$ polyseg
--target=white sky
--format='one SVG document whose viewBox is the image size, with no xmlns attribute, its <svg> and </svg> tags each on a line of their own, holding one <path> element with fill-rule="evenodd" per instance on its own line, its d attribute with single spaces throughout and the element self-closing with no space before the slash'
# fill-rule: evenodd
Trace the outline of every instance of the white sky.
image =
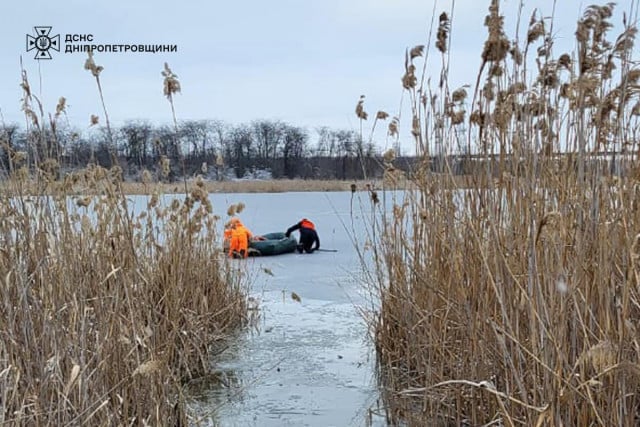
<svg viewBox="0 0 640 427">
<path fill-rule="evenodd" d="M 105 67 L 101 77 L 107 107 L 112 123 L 119 124 L 130 119 L 148 119 L 154 122 L 171 122 L 171 109 L 163 95 L 161 71 L 166 60 L 180 79 L 183 92 L 174 99 L 178 119 L 221 119 L 233 124 L 259 119 L 278 119 L 313 130 L 317 126 L 326 125 L 336 128 L 355 129 L 359 126 L 353 110 L 360 94 L 367 95 L 365 106 L 371 117 L 380 109 L 397 115 L 402 93 L 401 82 L 405 48 L 428 43 L 427 36 L 435 1 L 436 16 L 451 9 L 452 0 L 346 0 L 197 1 L 186 2 L 115 0 L 94 3 L 84 0 L 18 2 L 5 0 L 2 7 L 0 66 L 0 107 L 5 122 L 25 123 L 20 108 L 20 59 L 21 55 L 34 92 L 43 99 L 46 112 L 53 111 L 60 95 L 67 98 L 69 124 L 83 128 L 88 127 L 90 114 L 103 115 L 94 78 L 82 67 L 87 54 L 55 52 L 51 61 L 35 61 L 32 52 L 25 52 L 26 34 L 33 34 L 33 26 L 53 26 L 52 35 L 60 34 L 64 48 L 64 34 L 92 34 L 97 44 L 177 44 L 177 53 L 97 53 L 95 62 Z M 456 0 L 454 9 L 451 51 L 451 83 L 453 88 L 463 84 L 474 84 L 486 31 L 483 23 L 490 0 Z M 596 1 L 559 0 L 556 9 L 556 56 L 573 47 L 575 25 L 585 6 Z M 552 13 L 553 0 L 525 0 L 520 33 L 524 39 L 531 12 L 537 7 L 546 17 Z M 514 38 L 518 0 L 501 1 L 508 37 Z M 623 11 L 629 11 L 631 0 L 618 1 L 612 35 L 618 35 Z M 431 46 L 429 72 L 437 83 L 440 64 L 436 50 Z"/>
</svg>

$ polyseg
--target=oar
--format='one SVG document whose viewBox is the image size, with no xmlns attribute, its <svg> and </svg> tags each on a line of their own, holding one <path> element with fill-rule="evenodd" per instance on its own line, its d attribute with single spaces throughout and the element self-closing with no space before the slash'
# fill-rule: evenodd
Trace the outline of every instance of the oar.
<svg viewBox="0 0 640 427">
<path fill-rule="evenodd" d="M 338 252 L 338 250 L 334 249 L 316 249 L 316 251 L 325 252 Z"/>
</svg>

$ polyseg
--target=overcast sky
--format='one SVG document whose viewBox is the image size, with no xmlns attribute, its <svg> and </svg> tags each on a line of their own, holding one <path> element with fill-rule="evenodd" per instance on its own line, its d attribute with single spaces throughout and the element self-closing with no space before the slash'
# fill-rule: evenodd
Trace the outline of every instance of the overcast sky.
<svg viewBox="0 0 640 427">
<path fill-rule="evenodd" d="M 33 34 L 33 26 L 52 26 L 51 36 L 60 33 L 63 50 L 65 34 L 92 34 L 96 44 L 177 44 L 177 53 L 97 53 L 96 63 L 105 67 L 101 77 L 106 104 L 111 119 L 116 125 L 131 119 L 148 119 L 154 122 L 171 122 L 170 106 L 162 92 L 162 70 L 165 60 L 179 77 L 183 92 L 174 99 L 178 119 L 221 119 L 234 124 L 263 118 L 278 119 L 312 129 L 322 125 L 351 129 L 359 127 L 353 109 L 361 93 L 366 95 L 366 108 L 372 116 L 378 109 L 397 115 L 402 93 L 401 82 L 405 48 L 426 43 L 435 0 L 345 0 L 197 1 L 185 2 L 114 0 L 96 3 L 83 0 L 18 2 L 5 0 L 2 7 L 0 66 L 0 107 L 5 122 L 25 123 L 20 108 L 20 60 L 21 56 L 34 93 L 42 97 L 46 111 L 54 111 L 59 96 L 67 97 L 69 123 L 80 128 L 87 128 L 91 113 L 103 117 L 95 81 L 89 72 L 83 69 L 86 53 L 51 52 L 54 59 L 37 61 L 25 48 L 27 34 Z M 456 0 L 454 9 L 451 54 L 451 85 L 474 84 L 486 31 L 483 22 L 490 0 Z M 558 0 L 554 29 L 557 54 L 572 48 L 575 25 L 585 5 L 577 0 Z M 546 16 L 551 15 L 553 2 L 549 0 L 525 0 L 521 37 L 525 37 L 530 14 L 536 7 Z M 518 0 L 501 1 L 508 37 L 515 36 Z M 629 10 L 631 0 L 618 1 L 614 34 L 621 28 L 622 11 Z M 428 69 L 436 82 L 439 70 L 439 59 L 433 48 Z M 435 2 L 436 16 L 452 8 L 452 0 Z"/>
</svg>

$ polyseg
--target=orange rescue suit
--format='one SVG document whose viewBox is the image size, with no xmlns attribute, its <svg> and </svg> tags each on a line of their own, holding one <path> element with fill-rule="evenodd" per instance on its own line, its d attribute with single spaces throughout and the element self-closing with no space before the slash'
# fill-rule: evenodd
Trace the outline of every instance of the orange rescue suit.
<svg viewBox="0 0 640 427">
<path fill-rule="evenodd" d="M 252 237 L 252 233 L 245 227 L 240 223 L 236 223 L 230 231 L 230 235 L 229 256 L 232 257 L 237 254 L 238 254 L 244 257 L 248 257 L 248 249 L 249 241 Z"/>
</svg>

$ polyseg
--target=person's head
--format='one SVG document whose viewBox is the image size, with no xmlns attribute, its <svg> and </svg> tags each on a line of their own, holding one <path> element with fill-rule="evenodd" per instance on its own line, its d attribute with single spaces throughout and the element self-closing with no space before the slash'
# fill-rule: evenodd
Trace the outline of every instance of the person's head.
<svg viewBox="0 0 640 427">
<path fill-rule="evenodd" d="M 232 217 L 227 223 L 225 226 L 225 228 L 233 229 L 237 227 L 237 226 L 241 226 L 242 224 L 239 218 L 235 217 Z"/>
</svg>

